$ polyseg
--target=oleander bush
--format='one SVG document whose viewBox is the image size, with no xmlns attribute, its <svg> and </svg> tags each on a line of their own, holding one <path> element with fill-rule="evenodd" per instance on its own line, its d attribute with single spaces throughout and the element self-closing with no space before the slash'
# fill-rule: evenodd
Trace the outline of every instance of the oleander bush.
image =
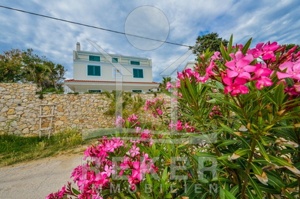
<svg viewBox="0 0 300 199">
<path fill-rule="evenodd" d="M 109 137 L 102 137 L 98 143 L 87 148 L 84 154 L 86 163 L 75 168 L 71 176 L 74 184 L 70 182 L 60 190 L 47 196 L 47 198 L 188 198 L 240 198 L 244 199 L 253 198 L 299 198 L 300 192 L 300 155 L 299 151 L 300 133 L 300 53 L 295 52 L 295 47 L 289 50 L 275 42 L 259 43 L 251 48 L 251 39 L 244 44 L 233 45 L 232 36 L 227 47 L 221 45 L 220 52 L 213 52 L 207 51 L 198 57 L 198 62 L 194 69 L 187 69 L 178 73 L 177 81 L 173 83 L 167 83 L 167 89 L 173 92 L 174 98 L 177 102 L 177 114 L 175 118 L 162 116 L 166 113 L 160 100 L 147 101 L 145 110 L 152 111 L 153 117 L 162 117 L 160 132 L 145 128 L 139 121 L 138 113 L 125 118 L 118 117 L 116 122 L 120 130 Z"/>
</svg>

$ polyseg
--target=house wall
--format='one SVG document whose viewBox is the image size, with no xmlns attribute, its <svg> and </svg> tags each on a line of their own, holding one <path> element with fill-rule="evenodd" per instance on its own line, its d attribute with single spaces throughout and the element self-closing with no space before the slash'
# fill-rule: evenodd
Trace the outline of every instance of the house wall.
<svg viewBox="0 0 300 199">
<path fill-rule="evenodd" d="M 3 132 L 14 134 L 23 135 L 40 134 L 40 127 L 45 128 L 50 126 L 50 117 L 41 118 L 42 115 L 51 115 L 52 107 L 54 107 L 52 128 L 53 126 L 53 133 L 68 128 L 76 128 L 80 130 L 107 128 L 114 127 L 114 117 L 103 115 L 110 103 L 110 99 L 107 99 L 105 95 L 101 94 L 80 94 L 76 95 L 72 94 L 45 94 L 43 99 L 39 99 L 39 95 L 36 94 L 37 88 L 35 85 L 31 84 L 4 83 L 0 83 L 0 133 Z M 153 118 L 149 112 L 141 112 L 139 114 L 144 121 L 150 121 L 157 122 L 155 118 Z M 146 100 L 154 98 L 154 94 L 141 94 L 140 96 Z M 170 98 L 165 95 L 160 94 L 158 97 L 163 98 L 170 104 Z"/>
<path fill-rule="evenodd" d="M 123 77 L 123 81 L 134 82 L 153 82 L 152 75 L 152 63 L 150 59 L 131 57 L 127 57 L 115 55 L 108 55 L 113 58 L 118 58 L 118 64 L 112 64 L 110 60 L 107 59 L 107 57 L 101 54 L 96 54 L 91 52 L 79 51 L 80 52 L 74 51 L 73 70 L 73 78 L 76 80 L 87 80 L 110 81 L 115 81 L 114 70 L 115 66 L 122 71 Z M 97 65 L 101 66 L 101 76 L 88 76 L 87 71 L 87 65 Z M 133 68 L 139 69 L 143 69 L 143 73 L 144 77 L 142 78 L 133 78 Z M 93 55 L 100 56 L 100 61 L 89 61 L 89 55 Z M 139 61 L 141 65 L 131 65 L 129 61 Z"/>
</svg>

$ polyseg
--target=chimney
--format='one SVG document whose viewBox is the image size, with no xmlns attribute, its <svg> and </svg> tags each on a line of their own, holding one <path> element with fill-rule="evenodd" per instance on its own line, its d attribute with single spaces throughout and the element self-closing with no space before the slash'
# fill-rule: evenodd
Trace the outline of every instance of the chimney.
<svg viewBox="0 0 300 199">
<path fill-rule="evenodd" d="M 80 43 L 78 41 L 76 44 L 76 51 L 80 51 Z"/>
</svg>

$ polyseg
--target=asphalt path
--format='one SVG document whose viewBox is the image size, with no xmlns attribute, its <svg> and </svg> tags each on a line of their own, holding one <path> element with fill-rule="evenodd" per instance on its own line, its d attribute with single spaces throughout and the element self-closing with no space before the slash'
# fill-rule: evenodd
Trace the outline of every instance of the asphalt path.
<svg viewBox="0 0 300 199">
<path fill-rule="evenodd" d="M 0 167 L 0 199 L 41 199 L 46 197 L 50 193 L 58 191 L 61 187 L 71 180 L 70 176 L 73 169 L 84 162 L 82 158 L 84 153 L 77 154 L 69 154 L 46 158 L 41 159 L 24 163 L 22 163 L 11 166 Z"/>
</svg>

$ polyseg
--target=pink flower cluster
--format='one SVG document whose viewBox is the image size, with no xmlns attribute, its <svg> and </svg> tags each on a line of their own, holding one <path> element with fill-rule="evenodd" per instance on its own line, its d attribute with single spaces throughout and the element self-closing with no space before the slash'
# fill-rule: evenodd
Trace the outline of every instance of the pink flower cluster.
<svg viewBox="0 0 300 199">
<path fill-rule="evenodd" d="M 117 125 L 115 126 L 121 128 L 125 127 L 129 128 L 133 128 L 140 125 L 139 119 L 138 116 L 139 115 L 133 114 L 129 116 L 126 120 L 121 117 L 122 116 L 117 116 L 115 124 Z"/>
<path fill-rule="evenodd" d="M 175 123 L 172 121 L 170 122 L 169 127 L 171 130 L 181 131 L 190 132 L 195 132 L 196 129 L 192 126 L 191 127 L 188 123 L 184 123 L 184 124 L 179 120 L 178 119 L 176 123 Z"/>
<path fill-rule="evenodd" d="M 211 58 L 209 65 L 206 69 L 206 73 L 204 76 L 200 76 L 197 70 L 188 69 L 178 73 L 178 77 L 179 81 L 188 78 L 197 82 L 205 82 L 210 78 L 217 79 L 221 76 L 221 81 L 224 86 L 224 93 L 234 96 L 249 93 L 248 82 L 255 82 L 255 87 L 259 90 L 273 85 L 272 78 L 275 74 L 279 81 L 288 78 L 293 81 L 293 85 L 286 88 L 286 92 L 291 95 L 300 95 L 300 52 L 294 54 L 295 48 L 292 49 L 287 52 L 281 52 L 285 49 L 275 42 L 261 43 L 257 44 L 255 48 L 250 49 L 249 48 L 245 54 L 242 52 L 243 46 L 238 44 L 233 52 L 229 54 L 230 60 L 226 60 L 220 57 L 220 53 L 216 52 Z M 276 53 L 281 53 L 281 57 L 276 59 Z M 219 63 L 221 63 L 224 68 L 220 67 Z M 285 59 L 283 63 L 279 61 Z M 279 67 L 275 66 L 279 63 Z"/>
<path fill-rule="evenodd" d="M 151 146 L 153 143 L 151 131 L 147 129 L 142 130 L 140 127 L 136 127 L 136 134 L 139 135 L 139 139 L 131 142 L 136 143 L 143 143 L 144 146 Z"/>
<path fill-rule="evenodd" d="M 229 93 L 234 96 L 241 94 L 245 94 L 249 92 L 249 90 L 246 84 L 251 81 L 256 81 L 255 85 L 257 89 L 261 89 L 265 87 L 271 86 L 273 83 L 270 77 L 273 71 L 267 67 L 266 60 L 277 60 L 274 53 L 279 47 L 276 42 L 271 44 L 263 44 L 261 43 L 257 44 L 256 48 L 248 50 L 248 52 L 244 55 L 240 49 L 234 53 L 230 53 L 231 60 L 226 62 L 225 65 L 227 67 L 225 71 L 221 73 L 222 80 L 225 87 L 224 92 L 225 94 Z M 262 58 L 263 62 L 255 62 L 258 58 Z"/>
<path fill-rule="evenodd" d="M 59 192 L 49 194 L 46 198 L 47 199 L 62 199 L 67 192 L 65 184 L 61 189 L 62 190 L 57 191 Z"/>
<path fill-rule="evenodd" d="M 119 127 L 120 128 L 124 126 L 125 122 L 125 121 L 121 116 L 117 116 L 116 121 L 115 120 L 116 127 Z"/>
<path fill-rule="evenodd" d="M 125 143 L 125 141 L 120 138 L 113 138 L 109 139 L 103 136 L 103 139 L 99 140 L 99 144 L 88 147 L 84 153 L 84 158 L 88 159 L 87 163 L 78 166 L 72 171 L 71 177 L 78 188 L 78 193 L 75 192 L 70 183 L 67 189 L 65 185 L 59 192 L 48 194 L 47 199 L 61 199 L 68 195 L 81 199 L 102 199 L 101 190 L 110 189 L 110 184 L 115 179 L 119 179 L 124 176 L 127 179 L 128 185 L 131 190 L 135 190 L 137 186 L 144 178 L 147 173 L 154 173 L 158 170 L 153 161 L 147 153 L 141 152 L 139 146 L 136 144 L 140 143 L 139 139 Z M 140 136 L 142 139 L 150 138 L 150 130 L 145 130 L 143 131 L 139 130 Z M 117 157 L 117 160 L 113 159 Z"/>
<path fill-rule="evenodd" d="M 139 119 L 137 115 L 133 114 L 131 115 L 127 118 L 127 119 L 130 124 L 130 127 L 135 127 L 140 125 L 140 123 L 138 119 Z"/>
<path fill-rule="evenodd" d="M 155 166 L 152 159 L 151 159 L 147 153 L 140 153 L 140 148 L 138 147 L 134 144 L 129 151 L 128 155 L 124 157 L 120 164 L 120 171 L 117 175 L 122 176 L 126 175 L 131 190 L 136 190 L 138 184 L 144 179 L 145 175 L 145 174 L 154 173 L 158 170 Z"/>
<path fill-rule="evenodd" d="M 144 110 L 147 111 L 149 110 L 152 111 L 152 114 L 155 118 L 160 117 L 163 115 L 163 110 L 164 100 L 159 98 L 155 98 L 152 100 L 147 100 L 144 107 Z"/>
<path fill-rule="evenodd" d="M 219 107 L 220 106 L 213 106 L 212 110 L 209 114 L 209 118 L 211 119 L 217 116 L 222 116 L 222 113 Z"/>
</svg>

